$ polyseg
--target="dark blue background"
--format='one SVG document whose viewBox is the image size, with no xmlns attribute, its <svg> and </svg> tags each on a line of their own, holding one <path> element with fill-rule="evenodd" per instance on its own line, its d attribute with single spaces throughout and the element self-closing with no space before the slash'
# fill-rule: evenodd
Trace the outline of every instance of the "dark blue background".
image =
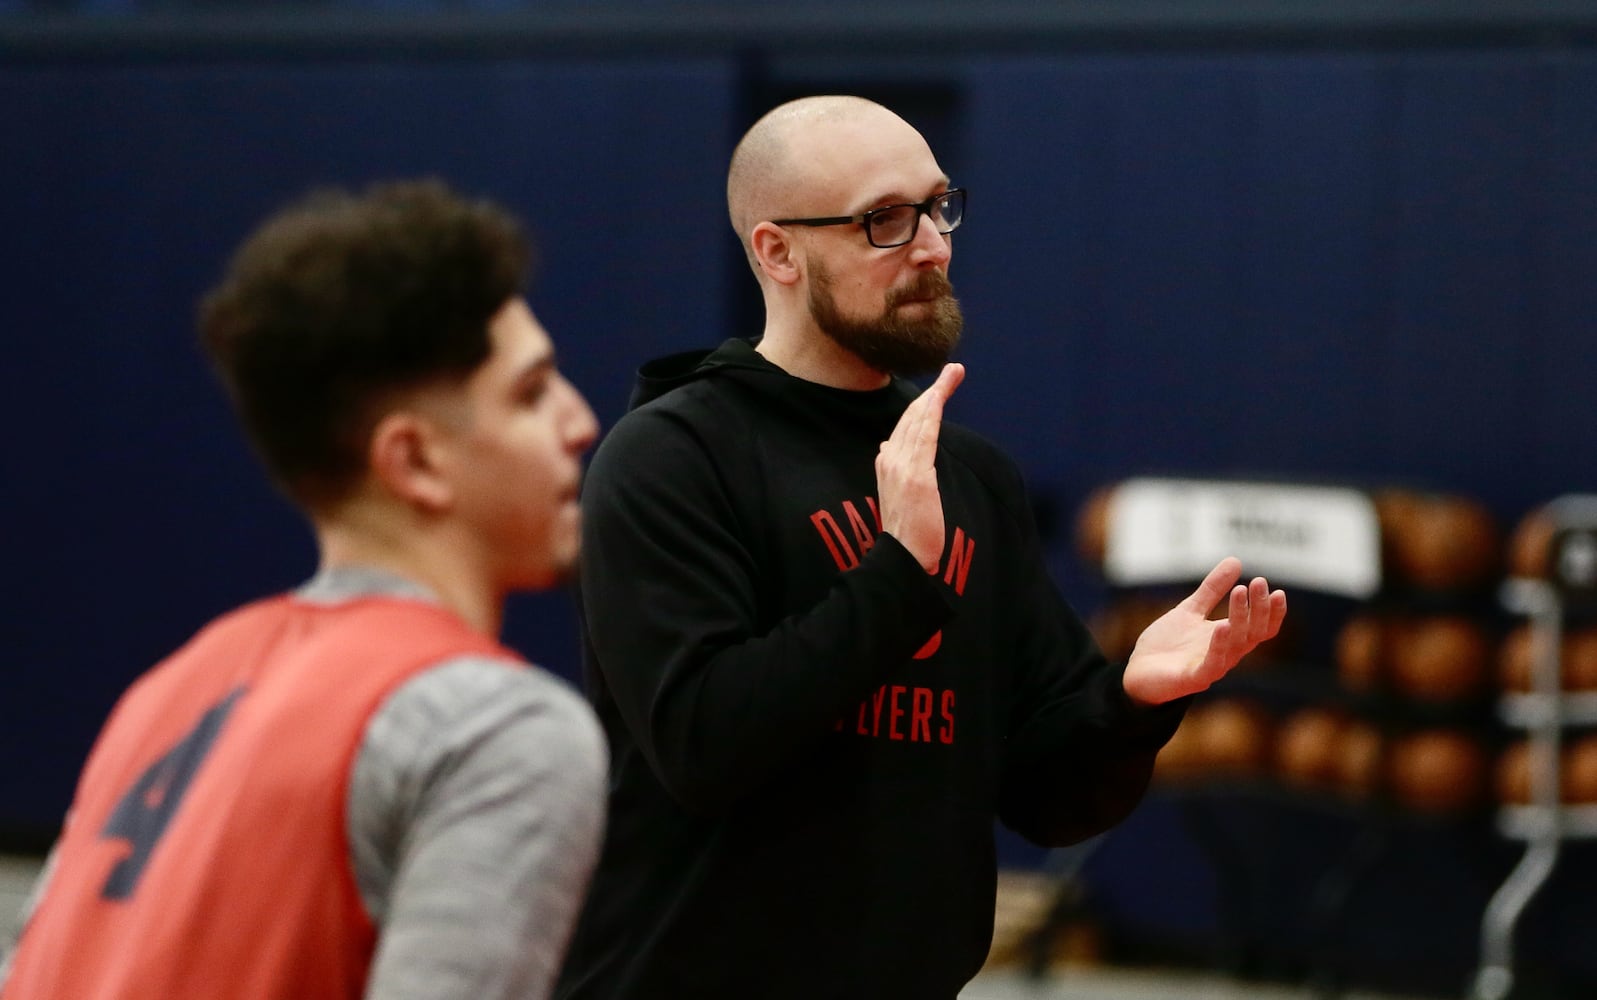
<svg viewBox="0 0 1597 1000">
<path fill-rule="evenodd" d="M 725 158 L 750 117 L 787 93 L 846 88 L 888 96 L 927 131 L 953 178 L 973 191 L 952 272 L 967 312 L 966 380 L 951 413 L 1012 448 L 1053 520 L 1049 557 L 1068 598 L 1090 611 L 1105 594 L 1068 545 L 1070 514 L 1092 486 L 1147 471 L 1412 484 L 1482 498 L 1505 525 L 1552 495 L 1597 489 L 1590 466 L 1597 405 L 1587 386 L 1597 361 L 1597 48 L 1471 45 L 1042 52 L 964 50 L 896 73 L 752 68 L 746 53 L 686 52 L 549 56 L 365 53 L 38 56 L 0 64 L 0 329 L 5 337 L 3 504 L 7 662 L 0 706 L 0 768 L 0 829 L 20 845 L 49 837 L 94 733 L 121 688 L 212 614 L 307 576 L 314 554 L 298 517 L 264 485 L 192 340 L 193 305 L 240 237 L 264 214 L 311 185 L 430 173 L 510 205 L 529 222 L 543 253 L 532 304 L 558 341 L 564 365 L 608 425 L 621 413 L 633 366 L 645 357 L 753 332 L 752 284 L 723 216 Z M 1404 874 L 1355 921 L 1370 968 L 1403 965 L 1416 985 L 1452 984 L 1473 961 L 1479 908 L 1510 858 L 1499 843 L 1403 836 L 1392 858 Z M 1157 795 L 1100 849 L 1087 869 L 1104 910 L 1153 934 L 1213 936 L 1218 884 L 1174 802 Z M 1296 876 L 1336 855 L 1354 831 L 1315 816 L 1282 819 L 1245 803 L 1227 811 L 1240 839 L 1287 852 L 1297 840 Z M 568 602 L 559 594 L 517 600 L 507 638 L 549 668 L 574 677 L 577 650 Z M 1538 905 L 1542 949 L 1572 956 L 1581 914 L 1555 892 Z M 1041 860 L 1006 842 L 1010 862 Z M 1261 918 L 1293 934 L 1292 919 Z"/>
</svg>

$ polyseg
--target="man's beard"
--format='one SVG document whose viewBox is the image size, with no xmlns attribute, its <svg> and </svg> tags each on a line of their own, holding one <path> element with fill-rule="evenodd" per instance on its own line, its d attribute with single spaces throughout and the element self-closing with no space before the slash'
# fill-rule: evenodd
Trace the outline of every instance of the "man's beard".
<svg viewBox="0 0 1597 1000">
<path fill-rule="evenodd" d="M 947 277 L 939 271 L 924 271 L 913 282 L 888 294 L 882 315 L 873 321 L 848 318 L 840 314 L 832 291 L 833 277 L 822 265 L 812 265 L 809 307 L 816 324 L 828 337 L 880 373 L 911 376 L 940 371 L 958 342 L 963 324 L 962 312 Z M 915 319 L 900 313 L 899 305 L 908 302 L 917 303 L 909 308 L 926 308 L 926 315 Z"/>
</svg>

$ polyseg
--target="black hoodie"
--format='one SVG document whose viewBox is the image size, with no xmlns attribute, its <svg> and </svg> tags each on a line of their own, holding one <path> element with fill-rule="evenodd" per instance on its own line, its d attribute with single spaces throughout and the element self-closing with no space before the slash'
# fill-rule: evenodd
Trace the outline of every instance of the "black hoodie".
<svg viewBox="0 0 1597 1000">
<path fill-rule="evenodd" d="M 874 459 L 917 389 L 905 380 L 868 392 L 834 389 L 789 376 L 738 339 L 716 350 L 675 356 L 644 366 L 631 410 L 596 451 L 585 483 L 582 591 L 586 681 L 612 745 L 612 776 L 608 836 L 557 996 L 567 998 L 952 998 L 982 965 L 991 939 L 995 884 L 994 817 L 1041 845 L 1074 843 L 1121 821 L 1144 794 L 1154 755 L 1178 724 L 1184 704 L 1140 712 L 1125 697 L 1119 676 L 1049 580 L 1019 470 L 991 442 L 945 421 L 936 461 L 948 542 L 934 576 L 878 525 Z"/>
</svg>

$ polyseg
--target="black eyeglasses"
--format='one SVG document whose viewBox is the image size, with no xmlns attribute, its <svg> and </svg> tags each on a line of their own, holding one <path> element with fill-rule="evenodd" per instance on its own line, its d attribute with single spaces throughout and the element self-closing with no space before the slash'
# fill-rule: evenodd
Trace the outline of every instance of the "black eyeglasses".
<svg viewBox="0 0 1597 1000">
<path fill-rule="evenodd" d="M 923 214 L 931 219 L 939 234 L 949 234 L 962 224 L 966 201 L 966 189 L 954 188 L 921 202 L 890 205 L 868 211 L 860 215 L 810 218 L 798 218 L 770 220 L 777 225 L 798 225 L 816 227 L 855 224 L 863 225 L 867 239 L 872 246 L 885 249 L 905 245 L 913 240 L 918 230 L 919 220 Z"/>
</svg>

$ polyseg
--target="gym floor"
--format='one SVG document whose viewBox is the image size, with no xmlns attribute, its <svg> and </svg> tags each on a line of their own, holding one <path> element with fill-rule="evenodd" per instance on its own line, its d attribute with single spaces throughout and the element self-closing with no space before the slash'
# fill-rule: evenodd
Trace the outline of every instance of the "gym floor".
<svg viewBox="0 0 1597 1000">
<path fill-rule="evenodd" d="M 999 970 L 985 971 L 961 993 L 961 1000 L 1310 1000 L 1320 995 L 1307 989 L 1246 983 L 1201 972 L 1184 973 L 1134 969 L 1101 968 L 1088 970 L 1066 969 L 1053 972 L 1041 981 L 1016 973 Z M 1397 997 L 1350 991 L 1339 996 L 1336 1000 L 1403 1000 Z"/>
<path fill-rule="evenodd" d="M 1039 980 L 1019 971 L 1001 967 L 986 970 L 961 993 L 961 1000 L 1155 1000 L 1310 1000 L 1312 994 L 1308 990 L 1246 984 L 1200 972 L 1182 973 L 1127 969 L 1060 969 Z M 38 873 L 38 859 L 0 855 L 0 942 L 9 942 L 18 929 L 19 911 Z M 1338 1000 L 1402 1000 L 1395 997 L 1379 997 L 1373 994 L 1349 993 Z"/>
</svg>

